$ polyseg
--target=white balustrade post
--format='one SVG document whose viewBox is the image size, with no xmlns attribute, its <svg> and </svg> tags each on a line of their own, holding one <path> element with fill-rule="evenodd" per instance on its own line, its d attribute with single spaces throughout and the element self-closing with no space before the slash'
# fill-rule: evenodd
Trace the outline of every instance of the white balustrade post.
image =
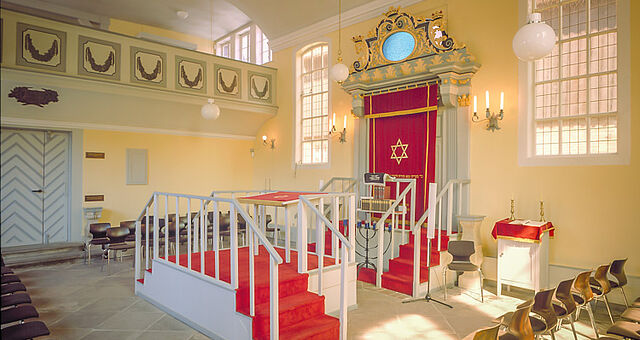
<svg viewBox="0 0 640 340">
<path fill-rule="evenodd" d="M 406 232 L 407 234 L 406 225 L 406 212 L 407 208 L 406 203 L 406 196 L 407 195 L 403 196 L 402 203 L 403 210 L 402 215 L 402 244 L 406 244 Z M 409 231 L 411 230 L 410 228 Z"/>
<path fill-rule="evenodd" d="M 274 242 L 274 246 L 278 247 L 278 236 L 279 232 L 278 221 L 278 207 L 276 206 L 274 206 L 274 217 L 273 221 L 274 237 L 273 235 Z"/>
<path fill-rule="evenodd" d="M 258 207 L 255 203 L 253 206 L 253 215 L 254 225 L 258 228 L 257 232 L 261 232 L 260 228 L 260 224 L 259 209 Z M 253 251 L 255 255 L 258 255 L 259 251 L 259 241 L 258 243 L 256 239 L 256 242 L 252 243 L 255 244 L 251 247 L 249 249 Z"/>
<path fill-rule="evenodd" d="M 188 267 L 191 271 L 192 267 L 192 260 L 191 256 L 192 250 L 192 238 L 193 234 L 192 231 L 192 227 L 191 202 L 191 198 L 187 198 L 187 234 L 187 254 L 188 258 L 187 261 Z"/>
<path fill-rule="evenodd" d="M 409 185 L 413 188 L 410 190 L 411 194 L 410 203 L 411 207 L 410 208 L 410 226 L 414 226 L 416 222 L 415 210 L 416 212 L 416 182 L 414 178 Z"/>
<path fill-rule="evenodd" d="M 180 225 L 179 200 L 179 196 L 176 196 L 175 206 L 176 210 L 175 215 L 175 244 L 176 264 L 180 266 Z"/>
<path fill-rule="evenodd" d="M 290 230 L 289 211 L 289 207 L 287 204 L 284 208 L 284 212 L 285 234 L 285 257 L 286 263 L 290 263 L 291 261 L 291 244 L 290 246 L 291 240 Z"/>
<path fill-rule="evenodd" d="M 442 199 L 440 199 L 438 206 L 438 216 L 439 214 L 438 221 L 439 221 L 437 229 L 437 233 L 441 235 L 443 221 L 442 208 Z M 437 248 L 439 252 L 440 250 L 441 252 L 441 239 L 442 238 L 438 237 L 438 243 L 437 241 L 438 246 Z"/>
<path fill-rule="evenodd" d="M 150 260 L 151 254 L 149 254 L 149 247 L 150 249 L 149 242 L 149 207 L 148 205 L 145 209 L 145 253 L 144 251 L 145 257 L 145 270 L 149 269 L 150 267 Z"/>
<path fill-rule="evenodd" d="M 200 217 L 199 221 L 200 237 L 199 242 L 200 240 L 200 245 L 199 249 L 200 255 L 200 271 L 204 276 L 205 270 L 205 254 L 206 246 L 205 248 L 206 236 L 206 226 L 205 221 L 204 204 L 204 200 L 200 200 Z"/>
<path fill-rule="evenodd" d="M 355 261 L 355 248 L 356 240 L 355 242 L 356 226 L 356 198 L 355 193 L 349 197 L 349 224 L 348 228 L 349 240 L 351 245 L 349 262 Z"/>
<path fill-rule="evenodd" d="M 238 288 L 238 247 L 237 237 L 238 229 L 238 220 L 235 203 L 230 203 L 230 243 L 231 259 L 230 263 L 231 267 L 231 283 L 233 290 Z M 249 225 L 250 221 L 246 221 L 247 225 L 247 232 L 250 232 L 251 229 Z M 250 252 L 250 248 L 248 251 Z"/>
<path fill-rule="evenodd" d="M 382 217 L 376 224 L 377 234 L 377 244 L 378 244 L 377 248 L 376 271 L 376 286 L 381 288 L 381 283 L 383 270 L 384 258 L 383 260 L 384 248 L 384 228 L 385 222 Z"/>
<path fill-rule="evenodd" d="M 165 255 L 164 260 L 169 261 L 169 220 L 168 205 L 169 195 L 165 195 L 165 213 L 164 226 L 165 250 Z"/>
<path fill-rule="evenodd" d="M 463 182 L 459 182 L 458 185 L 458 200 L 457 215 L 460 216 L 462 215 L 462 192 Z M 458 230 L 458 233 L 460 233 L 460 230 Z"/>
<path fill-rule="evenodd" d="M 325 229 L 324 224 L 321 220 L 320 215 L 316 215 L 315 221 L 316 233 L 316 253 L 318 257 L 318 295 L 323 296 L 323 283 L 324 251 L 325 244 L 324 229 Z M 319 200 L 319 207 L 324 207 L 324 201 L 321 197 Z"/>
<path fill-rule="evenodd" d="M 447 236 L 450 236 L 452 233 L 453 208 L 454 182 L 451 182 L 449 186 L 447 195 L 448 195 L 447 219 Z M 441 236 L 442 235 L 438 235 L 439 241 L 440 243 Z"/>
<path fill-rule="evenodd" d="M 275 258 L 270 257 L 270 339 L 275 340 L 279 339 L 279 288 L 278 265 Z"/>
<path fill-rule="evenodd" d="M 255 262 L 254 255 L 250 249 L 254 249 L 254 240 L 255 238 L 253 230 L 247 228 L 249 243 L 248 253 L 249 259 L 249 282 L 250 304 L 250 316 L 255 316 Z"/>
<path fill-rule="evenodd" d="M 154 241 L 153 246 L 154 259 L 157 259 L 159 256 L 159 226 L 158 228 L 159 223 L 158 194 L 154 193 L 154 224 L 153 229 L 154 227 L 153 238 L 154 238 L 153 243 Z"/>
<path fill-rule="evenodd" d="M 137 220 L 135 226 L 136 226 L 135 231 L 135 255 L 134 253 L 135 259 L 135 280 L 137 280 L 141 278 L 140 267 L 141 262 L 140 260 L 142 247 L 141 249 L 141 224 L 140 220 Z"/>
<path fill-rule="evenodd" d="M 332 222 L 334 229 L 340 232 L 339 225 L 339 204 L 338 197 L 335 195 L 332 199 Z M 338 262 L 339 253 L 338 248 L 338 239 L 334 232 L 329 233 L 331 236 L 332 254 L 336 260 L 336 265 Z"/>
<path fill-rule="evenodd" d="M 215 265 L 215 278 L 220 280 L 219 272 L 220 268 L 219 263 L 219 247 L 220 237 L 219 214 L 219 210 L 218 201 L 215 201 L 214 197 L 213 206 L 213 236 L 212 243 L 215 254 L 214 267 Z"/>
<path fill-rule="evenodd" d="M 346 245 L 342 243 L 341 253 L 341 257 L 343 260 L 340 267 L 341 272 L 340 279 L 340 316 L 339 314 L 340 322 L 340 340 L 347 340 L 347 326 L 348 322 L 347 317 L 348 299 L 346 289 L 348 282 L 347 272 L 348 262 L 343 259 L 347 258 Z"/>
<path fill-rule="evenodd" d="M 303 200 L 301 197 L 298 204 L 298 222 L 297 239 L 298 261 L 298 273 L 307 273 L 307 217 L 306 210 L 304 206 Z"/>
<path fill-rule="evenodd" d="M 413 271 L 413 287 L 412 296 L 416 298 L 418 294 L 418 290 L 420 283 L 420 274 L 419 270 L 421 265 L 421 235 L 422 225 L 416 225 L 413 231 L 414 241 L 414 245 L 413 264 L 414 262 Z"/>
</svg>

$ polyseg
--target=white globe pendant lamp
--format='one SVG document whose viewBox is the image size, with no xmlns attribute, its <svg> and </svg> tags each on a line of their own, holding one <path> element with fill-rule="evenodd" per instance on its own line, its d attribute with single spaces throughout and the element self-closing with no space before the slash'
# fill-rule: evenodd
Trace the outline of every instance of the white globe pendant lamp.
<svg viewBox="0 0 640 340">
<path fill-rule="evenodd" d="M 349 76 L 349 70 L 347 66 L 343 62 L 342 64 L 342 60 L 341 53 L 342 55 L 341 46 L 341 0 L 339 0 L 339 35 L 338 54 L 337 63 L 332 66 L 330 70 L 330 74 L 331 78 L 339 84 L 342 84 Z"/>
<path fill-rule="evenodd" d="M 541 17 L 540 13 L 533 13 L 529 15 L 529 22 L 518 30 L 513 40 L 512 45 L 514 52 L 518 58 L 523 61 L 532 61 L 543 57 L 549 54 L 554 48 L 556 41 L 556 37 L 555 33 L 551 27 L 545 23 L 541 21 Z"/>
<path fill-rule="evenodd" d="M 218 118 L 220 114 L 220 109 L 218 105 L 214 103 L 214 99 L 210 98 L 209 100 L 208 98 L 208 103 L 202 106 L 201 110 L 201 114 L 203 118 L 210 120 L 214 120 Z"/>
<path fill-rule="evenodd" d="M 219 106 L 215 103 L 213 98 L 209 98 L 206 105 L 205 103 L 201 108 L 201 116 L 205 119 L 210 120 L 214 120 L 218 118 L 220 114 L 220 110 Z M 214 11 L 213 13 L 213 6 L 210 1 L 211 17 L 211 40 L 212 54 L 215 54 L 214 31 L 213 20 Z"/>
</svg>

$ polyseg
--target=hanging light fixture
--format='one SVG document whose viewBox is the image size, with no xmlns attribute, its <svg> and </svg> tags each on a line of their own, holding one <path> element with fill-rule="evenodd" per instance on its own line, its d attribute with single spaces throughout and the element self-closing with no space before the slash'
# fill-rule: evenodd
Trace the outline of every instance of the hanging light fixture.
<svg viewBox="0 0 640 340">
<path fill-rule="evenodd" d="M 521 27 L 514 37 L 512 44 L 514 52 L 519 59 L 523 61 L 532 61 L 543 57 L 549 54 L 555 46 L 556 40 L 555 33 L 551 27 L 545 23 L 541 21 L 541 13 L 531 13 L 529 16 L 529 21 L 525 26 Z"/>
<path fill-rule="evenodd" d="M 220 109 L 218 105 L 214 103 L 214 98 L 209 98 L 207 104 L 204 104 L 201 108 L 201 114 L 203 118 L 210 120 L 214 120 L 218 118 L 220 114 Z M 210 1 L 211 17 L 211 38 L 212 54 L 215 54 L 214 31 L 213 28 L 213 15 L 214 17 L 213 9 L 212 0 Z"/>
<path fill-rule="evenodd" d="M 330 71 L 332 79 L 334 79 L 338 84 L 342 84 L 349 76 L 349 70 L 347 66 L 342 62 L 341 39 L 341 0 L 339 0 L 339 39 L 338 54 L 337 63 L 333 65 Z"/>
</svg>

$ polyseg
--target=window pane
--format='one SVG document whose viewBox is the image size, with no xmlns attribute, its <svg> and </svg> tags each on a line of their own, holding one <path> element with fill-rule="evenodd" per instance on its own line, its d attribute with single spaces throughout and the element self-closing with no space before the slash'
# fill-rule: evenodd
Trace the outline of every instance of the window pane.
<svg viewBox="0 0 640 340">
<path fill-rule="evenodd" d="M 310 142 L 303 142 L 302 145 L 302 162 L 305 163 L 311 163 L 312 159 L 311 144 Z"/>
<path fill-rule="evenodd" d="M 550 121 L 548 122 L 538 122 L 536 126 L 536 155 L 559 155 L 559 125 L 557 121 Z"/>
<path fill-rule="evenodd" d="M 562 154 L 586 154 L 586 137 L 587 133 L 586 126 L 586 119 L 571 119 L 567 120 L 562 120 Z"/>
<path fill-rule="evenodd" d="M 561 82 L 561 88 L 562 116 L 567 116 L 582 115 L 587 113 L 586 102 L 586 78 L 580 78 Z"/>
<path fill-rule="evenodd" d="M 591 0 L 590 26 L 590 32 L 594 33 L 612 29 L 617 28 L 616 11 L 616 0 Z"/>
<path fill-rule="evenodd" d="M 586 34 L 587 12 L 586 0 L 576 0 L 578 1 L 568 2 L 562 6 L 562 33 L 561 35 L 562 39 L 574 38 L 575 37 Z"/>
<path fill-rule="evenodd" d="M 301 113 L 298 117 L 302 118 L 301 126 L 303 139 L 302 144 L 302 163 L 320 163 L 328 161 L 328 149 L 329 145 L 328 138 L 329 123 L 328 92 L 328 46 L 324 44 L 314 46 L 303 52 L 301 56 L 301 68 L 302 74 L 299 79 L 302 81 L 301 91 Z"/>
<path fill-rule="evenodd" d="M 606 116 L 604 117 L 590 118 L 590 152 L 598 154 L 603 153 L 613 153 L 617 152 L 617 118 L 614 116 Z"/>
</svg>

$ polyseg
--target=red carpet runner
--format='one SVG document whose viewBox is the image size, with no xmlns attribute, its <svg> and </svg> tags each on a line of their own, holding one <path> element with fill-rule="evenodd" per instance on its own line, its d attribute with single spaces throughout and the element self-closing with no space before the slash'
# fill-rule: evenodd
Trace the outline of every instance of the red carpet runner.
<svg viewBox="0 0 640 340">
<path fill-rule="evenodd" d="M 399 256 L 389 261 L 389 271 L 382 273 L 382 287 L 412 296 L 413 282 L 413 269 L 414 239 L 413 234 L 410 234 L 409 243 L 399 246 Z M 424 231 L 421 240 L 420 283 L 428 281 L 428 266 L 426 265 L 427 257 L 427 241 L 426 234 Z M 376 272 L 370 268 L 363 268 L 359 271 L 358 280 L 370 283 L 375 284 Z M 436 266 L 440 264 L 440 254 L 437 250 L 437 239 L 433 239 L 430 262 L 431 267 Z M 446 252 L 449 238 L 443 231 L 441 238 L 441 250 Z"/>
<path fill-rule="evenodd" d="M 281 339 L 339 339 L 339 319 L 325 314 L 324 297 L 308 291 L 308 274 L 298 274 L 297 269 L 297 252 L 291 250 L 291 262 L 279 264 L 279 323 Z M 255 257 L 255 315 L 253 319 L 253 339 L 269 339 L 270 331 L 269 280 L 269 255 L 265 248 L 260 246 L 259 255 Z M 239 287 L 236 294 L 236 307 L 238 312 L 249 316 L 249 252 L 247 247 L 243 247 L 238 250 L 239 264 Z M 220 250 L 220 280 L 230 283 L 230 250 Z M 215 253 L 211 251 L 205 251 L 205 274 L 214 278 L 215 272 Z M 200 272 L 200 253 L 193 253 L 192 258 L 192 269 Z M 308 255 L 308 270 L 318 268 L 318 258 L 314 255 Z M 180 257 L 180 265 L 187 267 L 187 255 L 183 253 Z M 334 264 L 334 259 L 324 258 L 324 266 Z M 284 249 L 276 248 L 280 255 L 284 260 L 285 254 Z M 168 260 L 175 263 L 175 256 L 170 256 Z"/>
</svg>

